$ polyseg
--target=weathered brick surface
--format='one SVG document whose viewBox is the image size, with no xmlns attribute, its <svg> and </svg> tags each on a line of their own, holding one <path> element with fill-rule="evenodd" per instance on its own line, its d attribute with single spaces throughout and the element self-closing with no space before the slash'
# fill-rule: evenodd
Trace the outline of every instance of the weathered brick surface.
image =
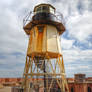
<svg viewBox="0 0 92 92">
<path fill-rule="evenodd" d="M 81 81 L 76 82 L 74 78 L 67 78 L 68 82 L 69 90 L 69 92 L 73 92 L 71 91 L 74 90 L 74 92 L 88 92 L 88 86 L 91 90 L 91 92 L 92 92 L 92 77 L 87 78 L 85 80 L 87 81 L 83 82 L 79 82 Z M 17 83 L 22 82 L 23 79 L 21 78 L 0 78 L 0 84 L 9 83 Z M 42 92 L 43 92 L 43 86 L 42 88 L 43 84 L 42 83 L 43 81 L 43 79 L 39 79 L 41 85 L 38 86 L 40 86 L 39 91 Z M 0 89 L 0 92 L 3 92 L 3 91 L 4 90 L 8 90 L 6 89 L 10 90 L 12 89 L 8 88 L 5 88 L 5 89 Z M 29 79 L 30 83 L 31 82 L 35 81 L 35 79 Z M 9 91 L 4 91 L 4 92 L 8 92 Z"/>
</svg>

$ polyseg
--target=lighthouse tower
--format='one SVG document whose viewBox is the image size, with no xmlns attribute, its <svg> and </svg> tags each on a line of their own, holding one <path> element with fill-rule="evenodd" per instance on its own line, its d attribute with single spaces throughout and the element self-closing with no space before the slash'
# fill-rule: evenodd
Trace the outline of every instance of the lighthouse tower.
<svg viewBox="0 0 92 92">
<path fill-rule="evenodd" d="M 23 21 L 24 21 L 24 25 L 23 28 L 25 32 L 29 37 L 29 41 L 27 51 L 26 60 L 23 77 L 24 79 L 23 85 L 24 91 L 25 92 L 45 92 L 68 92 L 68 88 L 65 74 L 64 64 L 62 52 L 61 53 L 60 36 L 65 30 L 65 28 L 62 14 L 57 14 L 55 9 L 52 5 L 48 4 L 41 4 L 36 6 L 35 5 L 34 11 L 29 13 L 28 16 L 25 17 Z"/>
</svg>

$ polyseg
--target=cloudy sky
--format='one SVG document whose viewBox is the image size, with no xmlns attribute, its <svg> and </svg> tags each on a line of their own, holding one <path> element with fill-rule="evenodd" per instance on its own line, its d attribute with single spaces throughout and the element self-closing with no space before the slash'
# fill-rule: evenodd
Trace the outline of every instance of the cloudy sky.
<svg viewBox="0 0 92 92">
<path fill-rule="evenodd" d="M 57 10 L 63 14 L 66 24 L 65 23 L 66 28 L 66 32 L 61 36 L 61 43 L 63 54 L 66 72 L 67 77 L 74 77 L 72 76 L 76 73 L 84 73 L 88 76 L 86 77 L 92 77 L 92 0 L 1 0 L 0 3 L 0 77 L 18 77 L 22 76 L 25 60 L 26 52 L 27 48 L 28 38 L 24 32 L 22 28 L 23 28 L 23 19 L 26 14 L 30 11 L 32 11 L 35 5 L 42 3 L 49 3 L 53 5 Z"/>
</svg>

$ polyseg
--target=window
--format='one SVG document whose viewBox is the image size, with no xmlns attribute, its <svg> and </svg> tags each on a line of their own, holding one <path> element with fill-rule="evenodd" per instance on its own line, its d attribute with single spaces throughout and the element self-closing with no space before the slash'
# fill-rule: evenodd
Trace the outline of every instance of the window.
<svg viewBox="0 0 92 92">
<path fill-rule="evenodd" d="M 50 13 L 54 14 L 54 10 L 51 6 L 50 9 Z"/>
<path fill-rule="evenodd" d="M 37 27 L 39 31 L 39 32 L 43 32 L 44 28 L 44 26 L 37 26 Z"/>
<path fill-rule="evenodd" d="M 71 91 L 72 92 L 74 92 L 74 88 L 72 86 Z"/>
<path fill-rule="evenodd" d="M 46 5 L 41 5 L 43 6 L 36 7 L 35 13 L 36 12 L 37 13 L 41 12 L 45 12 L 49 13 L 49 12 L 53 14 L 54 14 L 55 10 L 53 7 Z"/>
<path fill-rule="evenodd" d="M 88 88 L 88 92 L 91 92 L 91 88 L 89 86 Z"/>
<path fill-rule="evenodd" d="M 36 10 L 37 13 L 41 12 L 41 7 L 38 7 Z"/>
<path fill-rule="evenodd" d="M 40 6 L 36 8 L 36 13 L 43 12 L 49 12 L 49 10 L 48 6 Z"/>
<path fill-rule="evenodd" d="M 49 10 L 48 6 L 42 6 L 42 12 L 49 12 Z"/>
<path fill-rule="evenodd" d="M 30 86 L 31 89 L 33 84 L 33 83 L 31 81 Z"/>
</svg>

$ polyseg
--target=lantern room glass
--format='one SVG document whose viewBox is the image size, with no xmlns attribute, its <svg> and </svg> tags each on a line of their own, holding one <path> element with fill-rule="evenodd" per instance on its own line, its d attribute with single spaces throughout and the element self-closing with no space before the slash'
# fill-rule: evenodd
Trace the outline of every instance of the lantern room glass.
<svg viewBox="0 0 92 92">
<path fill-rule="evenodd" d="M 43 6 L 36 7 L 35 12 L 35 14 L 40 13 L 46 13 L 44 12 L 49 13 L 55 14 L 53 13 L 55 13 L 55 9 L 54 8 L 50 6 L 42 5 Z"/>
</svg>

